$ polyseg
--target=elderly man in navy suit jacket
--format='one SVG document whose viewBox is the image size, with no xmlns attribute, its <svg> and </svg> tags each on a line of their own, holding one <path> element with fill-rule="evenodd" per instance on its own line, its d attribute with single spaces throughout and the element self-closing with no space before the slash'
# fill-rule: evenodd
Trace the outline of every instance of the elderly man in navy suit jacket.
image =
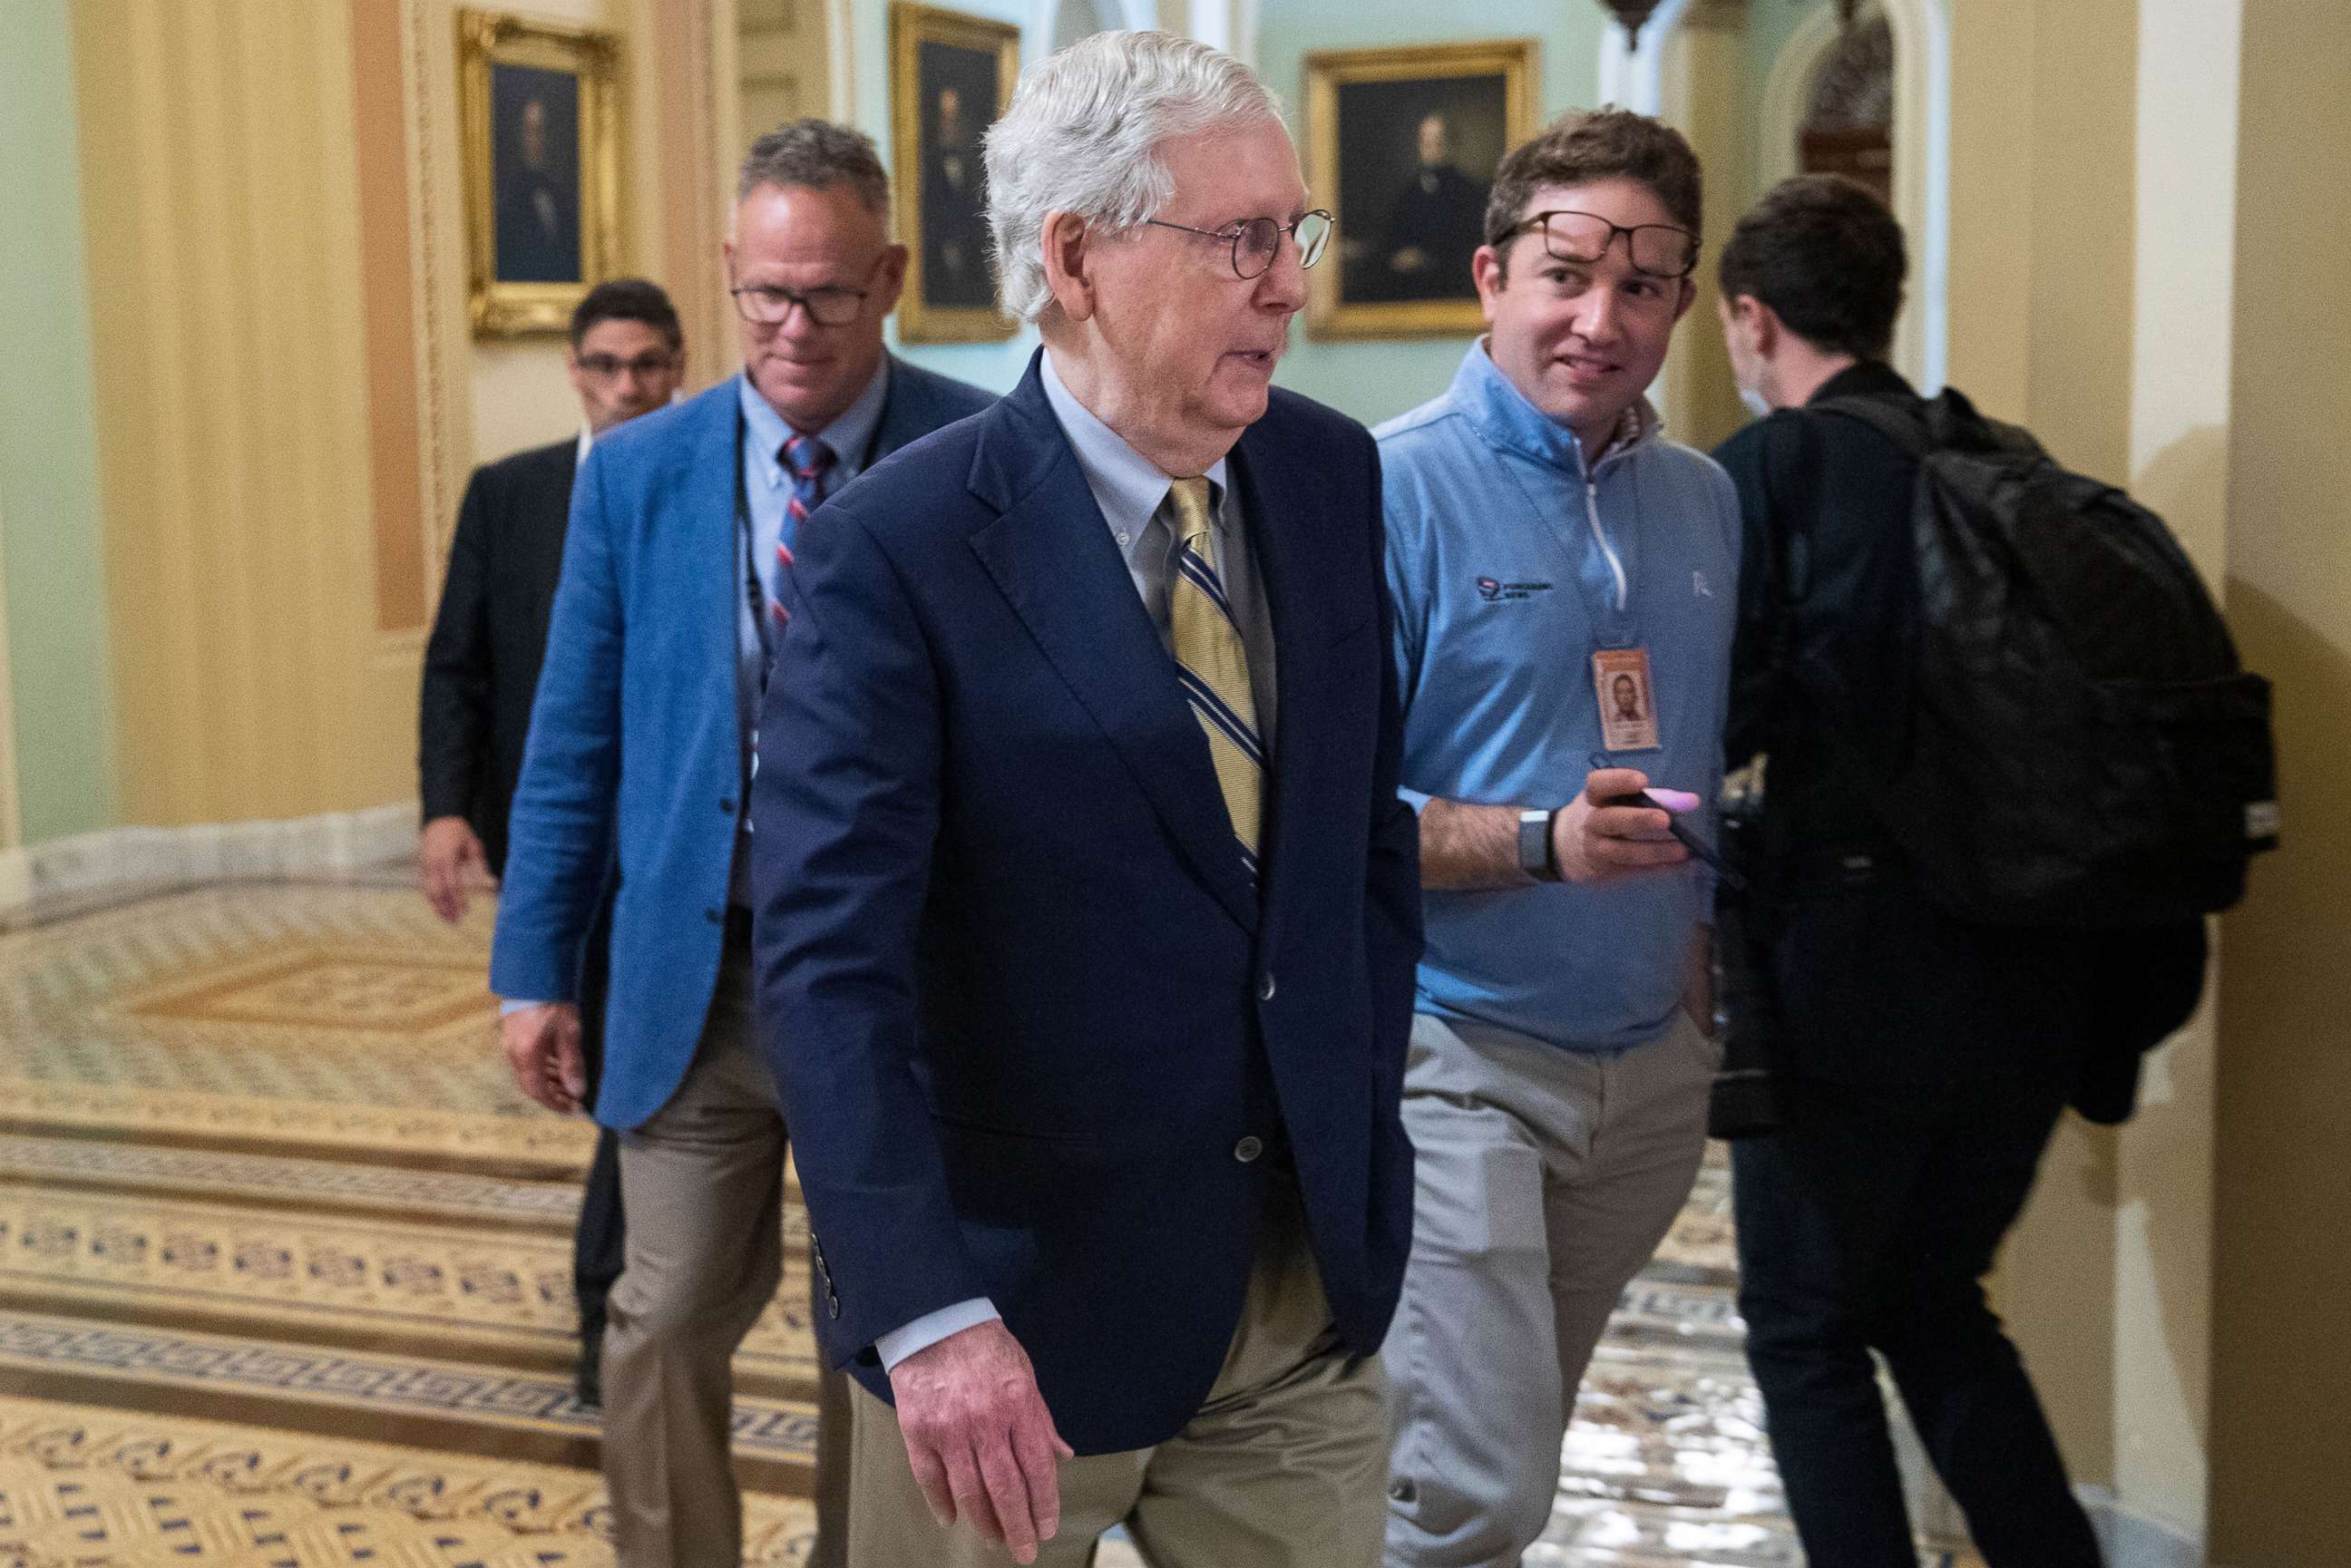
<svg viewBox="0 0 2351 1568">
<path fill-rule="evenodd" d="M 893 458 L 811 521 L 787 591 L 791 612 L 764 706 L 754 843 L 760 1027 L 784 1092 L 817 1242 L 823 1348 L 857 1378 L 850 1555 L 855 1565 L 1090 1562 L 1099 1533 L 1122 1521 L 1158 1568 L 1368 1565 L 1378 1552 L 1386 1466 L 1379 1347 L 1407 1254 L 1412 1159 L 1397 1110 L 1420 930 L 1415 821 L 1396 794 L 1398 723 L 1382 587 L 1378 465 L 1363 428 L 1268 384 L 1327 234 L 1270 96 L 1239 63 L 1206 47 L 1154 33 L 1105 33 L 1032 68 L 986 148 L 992 222 L 1008 309 L 1039 323 L 1046 346 L 1010 397 Z"/>
<path fill-rule="evenodd" d="M 888 241 L 886 180 L 871 141 L 850 129 L 807 120 L 760 139 L 745 162 L 726 264 L 742 319 L 745 371 L 695 399 L 620 427 L 593 446 L 577 481 L 548 648 L 515 805 L 490 981 L 506 1004 L 505 1049 L 523 1091 L 559 1113 L 581 1106 L 578 960 L 608 881 L 612 892 L 603 1071 L 594 1113 L 622 1135 L 621 1180 L 629 1223 L 623 1272 L 610 1299 L 604 1364 L 604 1465 L 623 1568 L 679 1568 L 740 1562 L 740 1509 L 729 1453 L 730 1358 L 779 1283 L 785 1123 L 752 1031 L 746 788 L 753 763 L 758 695 L 781 613 L 776 597 L 804 517 L 883 455 L 987 403 L 987 395 L 887 357 L 881 325 L 897 299 L 907 252 Z M 825 1449 L 841 1423 L 820 1434 L 820 1527 L 825 1530 Z"/>
</svg>

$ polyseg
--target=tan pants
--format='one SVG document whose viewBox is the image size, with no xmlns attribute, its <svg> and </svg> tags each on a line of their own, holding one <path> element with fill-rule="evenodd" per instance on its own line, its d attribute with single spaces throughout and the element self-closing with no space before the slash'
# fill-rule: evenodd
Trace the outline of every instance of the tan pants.
<svg viewBox="0 0 2351 1568">
<path fill-rule="evenodd" d="M 1060 1467 L 1061 1528 L 1038 1554 L 1039 1568 L 1088 1568 L 1102 1533 L 1122 1521 L 1154 1568 L 1372 1568 L 1380 1549 L 1385 1471 L 1384 1381 L 1376 1357 L 1350 1358 L 1335 1338 L 1319 1277 L 1308 1249 L 1295 1187 L 1280 1183 L 1228 1358 L 1204 1407 L 1181 1434 L 1154 1448 L 1076 1458 Z M 855 1568 L 979 1568 L 1008 1563 L 1004 1548 L 986 1543 L 966 1525 L 939 1528 L 913 1478 L 898 1423 L 890 1406 L 855 1386 L 849 1563 Z"/>
<path fill-rule="evenodd" d="M 729 1445 L 733 1354 L 775 1294 L 782 1274 L 781 1215 L 786 1132 L 775 1090 L 752 1025 L 748 950 L 729 944 L 695 1060 L 677 1093 L 653 1119 L 622 1138 L 620 1166 L 627 1233 L 624 1270 L 611 1293 L 604 1351 L 604 1466 L 621 1568 L 701 1568 L 741 1561 L 741 1510 Z M 828 1510 L 823 1481 L 838 1481 L 844 1468 L 827 1450 L 846 1437 L 839 1420 L 820 1424 L 820 1531 L 826 1538 L 838 1536 L 839 1500 Z M 840 1374 L 831 1375 L 821 1408 L 828 1416 L 839 1402 Z"/>
</svg>

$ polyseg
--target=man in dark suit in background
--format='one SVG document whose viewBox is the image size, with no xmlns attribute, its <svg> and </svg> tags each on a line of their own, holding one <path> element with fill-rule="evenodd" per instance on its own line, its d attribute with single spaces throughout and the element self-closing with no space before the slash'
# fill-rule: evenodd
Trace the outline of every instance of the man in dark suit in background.
<svg viewBox="0 0 2351 1568">
<path fill-rule="evenodd" d="M 1378 463 L 1367 432 L 1334 412 L 1268 386 L 1330 224 L 1310 203 L 1275 102 L 1242 65 L 1198 43 L 1144 32 L 1100 34 L 1031 68 L 986 153 L 1008 313 L 1038 322 L 1046 345 L 1014 393 L 881 465 L 804 528 L 762 720 L 753 841 L 759 1029 L 784 1094 L 817 1244 L 822 1350 L 856 1378 L 850 1556 L 856 1568 L 1092 1563 L 1099 1534 L 1122 1521 L 1158 1568 L 1369 1568 L 1384 1518 L 1385 1407 L 1377 1358 L 1408 1253 L 1413 1165 L 1398 1107 L 1420 928 L 1415 819 L 1396 793 L 1399 727 L 1383 583 Z M 1167 197 L 1147 218 L 1123 204 L 1155 161 Z"/>
<path fill-rule="evenodd" d="M 521 762 L 561 560 L 574 473 L 596 438 L 621 423 L 669 403 L 684 375 L 685 356 L 678 314 L 659 285 L 634 278 L 607 281 L 590 291 L 572 315 L 567 361 L 585 417 L 578 436 L 514 455 L 475 470 L 462 504 L 438 612 L 425 652 L 421 707 L 420 765 L 423 819 L 417 860 L 424 896 L 443 919 L 456 923 L 467 911 L 469 882 L 503 874 L 510 804 Z M 600 1363 L 607 1291 L 621 1270 L 622 1238 L 615 1142 L 609 1133 L 601 1137 L 584 1193 L 576 1236 L 575 1281 L 582 1343 L 577 1385 L 582 1403 L 601 1404 Z"/>
</svg>

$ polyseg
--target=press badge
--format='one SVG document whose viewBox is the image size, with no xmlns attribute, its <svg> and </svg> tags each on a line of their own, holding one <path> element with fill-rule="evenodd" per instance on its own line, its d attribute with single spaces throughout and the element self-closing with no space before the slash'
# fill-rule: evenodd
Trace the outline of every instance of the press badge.
<svg viewBox="0 0 2351 1568">
<path fill-rule="evenodd" d="M 1612 753 L 1652 751 L 1661 747 L 1649 656 L 1644 648 L 1602 650 L 1593 653 L 1593 665 L 1604 749 Z"/>
</svg>

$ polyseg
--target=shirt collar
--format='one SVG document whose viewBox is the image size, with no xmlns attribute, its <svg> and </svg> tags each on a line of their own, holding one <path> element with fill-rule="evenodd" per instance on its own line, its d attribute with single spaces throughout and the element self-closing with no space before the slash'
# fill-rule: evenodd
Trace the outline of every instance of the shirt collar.
<svg viewBox="0 0 2351 1568">
<path fill-rule="evenodd" d="M 857 399 L 831 423 L 816 432 L 799 433 L 789 424 L 752 383 L 747 369 L 738 378 L 738 399 L 747 431 L 747 444 L 756 457 L 757 471 L 770 487 L 780 486 L 786 476 L 778 456 L 782 445 L 795 434 L 813 434 L 833 452 L 837 472 L 858 468 L 879 426 L 887 400 L 890 358 L 884 354 L 871 381 Z"/>
<path fill-rule="evenodd" d="M 1041 380 L 1049 403 L 1071 446 L 1085 478 L 1113 533 L 1135 534 L 1147 526 L 1167 495 L 1174 479 L 1144 457 L 1079 401 L 1059 375 L 1053 352 L 1049 349 L 1042 353 Z M 1220 494 L 1227 487 L 1228 460 L 1220 457 L 1206 474 Z M 1225 528 L 1224 508 L 1217 506 L 1210 513 L 1220 531 Z"/>
<path fill-rule="evenodd" d="M 584 465 L 593 444 L 593 432 L 590 426 L 583 423 L 578 434 L 575 451 L 575 468 Z"/>
<path fill-rule="evenodd" d="M 1470 347 L 1456 374 L 1450 392 L 1451 399 L 1492 443 L 1552 466 L 1581 474 L 1587 470 L 1575 430 L 1537 409 L 1493 362 L 1484 336 Z M 1662 419 L 1646 396 L 1626 410 L 1614 434 L 1592 469 L 1656 436 L 1662 428 Z"/>
</svg>

